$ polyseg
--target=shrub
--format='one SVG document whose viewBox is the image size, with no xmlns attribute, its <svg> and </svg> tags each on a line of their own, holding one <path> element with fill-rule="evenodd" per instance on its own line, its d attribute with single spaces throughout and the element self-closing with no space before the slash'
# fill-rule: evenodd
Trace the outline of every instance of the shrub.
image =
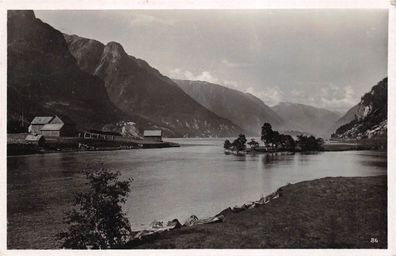
<svg viewBox="0 0 396 256">
<path fill-rule="evenodd" d="M 323 146 L 324 142 L 322 138 L 316 138 L 313 136 L 307 136 L 301 135 L 297 137 L 299 138 L 298 139 L 297 143 L 300 147 L 302 152 L 303 151 L 319 151 L 323 150 Z"/>
<path fill-rule="evenodd" d="M 82 249 L 90 248 L 94 249 L 120 248 L 129 240 L 131 233 L 130 223 L 121 207 L 126 201 L 127 196 L 130 191 L 130 185 L 132 178 L 125 181 L 119 181 L 120 173 L 110 171 L 103 168 L 96 170 L 90 170 L 83 172 L 88 180 L 88 191 L 76 194 L 74 202 L 74 207 L 71 211 L 67 212 L 64 222 L 68 224 L 68 230 L 59 234 L 57 238 L 63 240 L 63 248 Z"/>
</svg>

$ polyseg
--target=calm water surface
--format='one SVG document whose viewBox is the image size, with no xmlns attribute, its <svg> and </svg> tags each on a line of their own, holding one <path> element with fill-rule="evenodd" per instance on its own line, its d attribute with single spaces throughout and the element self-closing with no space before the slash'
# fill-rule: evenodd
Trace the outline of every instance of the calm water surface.
<svg viewBox="0 0 396 256">
<path fill-rule="evenodd" d="M 169 220 L 177 218 L 182 222 L 192 214 L 202 217 L 212 216 L 229 206 L 238 205 L 257 199 L 262 195 L 269 194 L 281 186 L 300 181 L 332 176 L 366 176 L 386 174 L 386 153 L 364 151 L 326 152 L 307 155 L 302 154 L 250 155 L 241 157 L 224 154 L 222 148 L 223 140 L 184 139 L 172 140 L 183 144 L 180 148 L 133 150 L 98 152 L 54 153 L 55 154 L 8 157 L 7 166 L 9 233 L 18 240 L 17 228 L 22 224 L 28 229 L 32 226 L 30 231 L 32 235 L 54 222 L 61 222 L 62 211 L 69 208 L 73 193 L 80 190 L 84 181 L 81 170 L 101 166 L 121 171 L 123 178 L 133 177 L 132 190 L 125 208 L 134 228 L 140 229 L 154 220 Z M 40 221 L 45 220 L 37 226 Z"/>
</svg>

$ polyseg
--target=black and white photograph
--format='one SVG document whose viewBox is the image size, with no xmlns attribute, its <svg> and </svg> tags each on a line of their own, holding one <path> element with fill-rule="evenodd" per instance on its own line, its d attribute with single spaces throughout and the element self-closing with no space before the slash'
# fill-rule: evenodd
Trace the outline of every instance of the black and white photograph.
<svg viewBox="0 0 396 256">
<path fill-rule="evenodd" d="M 178 249 L 389 249 L 391 241 L 388 170 L 393 171 L 388 162 L 388 124 L 389 16 L 392 5 L 381 8 L 202 8 L 101 8 L 31 8 L 6 8 L 4 22 L 6 94 L 4 98 L 6 129 L 4 171 L 5 249 L 97 250 Z"/>
</svg>

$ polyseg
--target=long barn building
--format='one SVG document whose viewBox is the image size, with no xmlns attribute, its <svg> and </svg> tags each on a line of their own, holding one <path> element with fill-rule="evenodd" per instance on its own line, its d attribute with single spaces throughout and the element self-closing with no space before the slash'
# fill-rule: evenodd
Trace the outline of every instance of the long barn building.
<svg viewBox="0 0 396 256">
<path fill-rule="evenodd" d="M 65 122 L 59 117 L 57 115 L 53 116 L 36 116 L 32 121 L 27 131 L 31 134 L 40 134 L 47 137 L 56 137 L 73 136 L 75 132 L 75 126 L 71 121 Z"/>
</svg>

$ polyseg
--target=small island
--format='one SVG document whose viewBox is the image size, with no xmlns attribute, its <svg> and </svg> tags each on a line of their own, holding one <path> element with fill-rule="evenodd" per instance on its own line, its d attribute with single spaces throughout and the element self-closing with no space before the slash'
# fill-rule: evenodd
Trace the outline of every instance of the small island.
<svg viewBox="0 0 396 256">
<path fill-rule="evenodd" d="M 261 134 L 261 140 L 263 143 L 262 147 L 253 137 L 248 143 L 245 134 L 240 134 L 232 143 L 227 139 L 224 143 L 224 150 L 226 154 L 243 155 L 250 153 L 263 153 L 286 152 L 300 152 L 323 151 L 324 140 L 321 138 L 317 138 L 313 136 L 298 135 L 296 140 L 290 135 L 282 134 L 278 131 L 274 131 L 270 123 L 264 123 L 262 127 Z"/>
</svg>

